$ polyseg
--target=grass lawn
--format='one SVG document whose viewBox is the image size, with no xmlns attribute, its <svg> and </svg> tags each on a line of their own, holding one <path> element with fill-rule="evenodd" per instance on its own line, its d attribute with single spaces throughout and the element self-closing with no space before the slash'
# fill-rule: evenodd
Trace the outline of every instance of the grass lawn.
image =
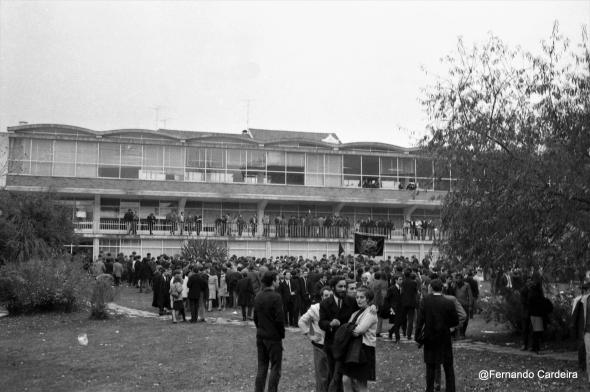
<svg viewBox="0 0 590 392">
<path fill-rule="evenodd" d="M 115 317 L 105 321 L 88 320 L 88 313 L 44 314 L 29 316 L 0 318 L 0 391 L 253 391 L 256 366 L 255 329 L 251 326 L 242 326 L 201 323 L 196 324 L 182 323 L 174 325 L 167 321 L 150 318 Z M 526 380 L 506 380 L 478 381 L 479 370 L 487 369 L 501 371 L 576 370 L 576 363 L 554 360 L 540 356 L 524 357 L 493 353 L 485 353 L 458 348 L 454 351 L 457 391 L 587 391 L 589 384 L 584 373 L 578 373 L 578 379 Z M 369 385 L 371 391 L 423 391 L 425 386 L 422 353 L 414 344 L 397 344 L 380 340 L 377 347 L 377 382 Z M 311 345 L 303 335 L 288 331 L 284 346 L 283 370 L 279 387 L 280 391 L 310 391 L 314 389 Z M 131 289 L 124 289 L 117 303 L 127 306 L 134 302 L 139 309 L 152 310 L 146 302 L 151 302 L 151 295 L 137 294 Z M 77 336 L 81 333 L 87 333 L 89 342 L 87 346 L 79 345 Z"/>
</svg>

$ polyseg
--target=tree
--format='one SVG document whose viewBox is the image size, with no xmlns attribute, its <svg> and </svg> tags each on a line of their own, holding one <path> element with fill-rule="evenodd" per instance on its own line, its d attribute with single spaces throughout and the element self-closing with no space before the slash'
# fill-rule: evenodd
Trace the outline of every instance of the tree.
<svg viewBox="0 0 590 392">
<path fill-rule="evenodd" d="M 457 52 L 442 59 L 448 69 L 445 76 L 426 88 L 423 104 L 430 117 L 429 135 L 421 142 L 424 148 L 434 155 L 441 167 L 451 165 L 453 176 L 458 180 L 442 205 L 442 228 L 448 236 L 440 245 L 442 252 L 459 263 L 506 269 L 517 264 L 524 266 L 541 266 L 556 273 L 563 271 L 565 266 L 575 269 L 588 268 L 590 257 L 590 58 L 587 34 L 583 28 L 581 45 L 572 48 L 570 41 L 562 36 L 556 23 L 549 39 L 542 42 L 541 54 L 532 54 L 519 48 L 513 49 L 493 35 L 482 45 L 476 45 L 469 51 L 459 39 Z"/>
<path fill-rule="evenodd" d="M 60 253 L 64 251 L 64 245 L 75 243 L 76 237 L 69 211 L 64 207 L 56 204 L 54 195 L 49 193 L 16 193 L 0 190 L 0 263 L 17 262 L 28 260 L 34 257 L 39 257 L 43 258 Z"/>
<path fill-rule="evenodd" d="M 181 254 L 182 252 L 182 257 L 188 260 L 195 260 L 224 262 L 227 258 L 228 254 L 227 244 L 225 242 L 217 241 L 212 241 L 206 238 L 202 239 L 190 239 L 182 245 Z"/>
</svg>

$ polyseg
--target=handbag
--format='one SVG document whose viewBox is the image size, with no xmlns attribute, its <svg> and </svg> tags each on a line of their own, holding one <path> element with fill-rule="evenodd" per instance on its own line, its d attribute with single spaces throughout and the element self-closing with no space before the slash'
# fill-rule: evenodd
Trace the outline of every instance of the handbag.
<svg viewBox="0 0 590 392">
<path fill-rule="evenodd" d="M 359 311 L 352 321 L 342 324 L 336 331 L 333 342 L 332 350 L 334 359 L 339 360 L 344 359 L 347 353 L 349 343 L 353 337 L 353 332 L 356 326 L 356 322 L 361 314 L 364 313 Z"/>
<path fill-rule="evenodd" d="M 352 338 L 349 342 L 348 347 L 345 358 L 344 357 L 344 362 L 348 364 L 363 364 L 367 362 L 366 357 L 362 348 L 362 336 Z"/>
</svg>

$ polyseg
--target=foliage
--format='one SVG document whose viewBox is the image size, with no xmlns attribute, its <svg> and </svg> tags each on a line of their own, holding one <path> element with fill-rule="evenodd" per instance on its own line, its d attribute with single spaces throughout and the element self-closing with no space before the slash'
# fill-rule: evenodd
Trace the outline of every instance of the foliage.
<svg viewBox="0 0 590 392">
<path fill-rule="evenodd" d="M 87 301 L 90 282 L 89 277 L 80 264 L 75 263 L 65 256 L 48 259 L 34 259 L 19 263 L 11 263 L 0 267 L 0 300 L 7 308 L 10 314 L 28 313 L 39 311 L 65 311 L 69 312 L 77 309 Z"/>
<path fill-rule="evenodd" d="M 423 140 L 423 145 L 437 160 L 437 171 L 447 173 L 450 164 L 456 183 L 442 205 L 442 228 L 448 236 L 439 244 L 443 253 L 462 264 L 508 268 L 516 264 L 523 266 L 542 265 L 547 272 L 567 266 L 580 270 L 590 259 L 590 56 L 587 35 L 583 30 L 582 43 L 575 48 L 561 35 L 556 24 L 550 38 L 543 42 L 540 55 L 509 47 L 493 35 L 487 42 L 468 50 L 460 39 L 456 55 L 448 55 L 443 61 L 448 67 L 447 74 L 425 90 L 423 103 L 431 119 L 430 135 Z"/>
<path fill-rule="evenodd" d="M 201 261 L 222 262 L 227 259 L 228 255 L 227 243 L 221 241 L 209 240 L 205 238 L 203 239 L 190 239 L 182 245 L 181 253 L 184 259 L 194 261 Z"/>
<path fill-rule="evenodd" d="M 518 291 L 508 291 L 505 295 L 491 296 L 481 298 L 478 303 L 482 316 L 486 322 L 493 321 L 497 323 L 506 324 L 510 326 L 512 331 L 516 333 L 522 333 L 522 319 L 523 309 Z M 574 292 L 572 289 L 555 294 L 550 294 L 546 296 L 553 303 L 553 311 L 548 317 L 546 328 L 544 335 L 546 339 L 559 341 L 571 338 L 571 309 Z"/>
<path fill-rule="evenodd" d="M 72 222 L 68 210 L 64 207 L 56 204 L 54 195 L 45 193 L 17 193 L 5 191 L 0 191 L 0 236 L 0 263 L 15 262 L 22 262 L 34 257 L 41 258 L 47 258 L 62 253 L 66 244 L 75 243 L 76 239 Z"/>
<path fill-rule="evenodd" d="M 96 319 L 104 319 L 108 318 L 107 305 L 108 303 L 113 301 L 115 297 L 115 290 L 113 286 L 114 281 L 112 275 L 108 274 L 100 274 L 96 279 L 93 285 L 91 299 L 91 318 Z"/>
</svg>

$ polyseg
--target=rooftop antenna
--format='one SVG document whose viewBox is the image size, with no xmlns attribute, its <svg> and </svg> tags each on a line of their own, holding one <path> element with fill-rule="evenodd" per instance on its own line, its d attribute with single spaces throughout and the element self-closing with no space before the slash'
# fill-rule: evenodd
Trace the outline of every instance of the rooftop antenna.
<svg viewBox="0 0 590 392">
<path fill-rule="evenodd" d="M 163 129 L 166 129 L 166 125 L 168 120 L 172 120 L 172 118 L 165 118 L 161 120 L 159 121 L 161 121 L 163 125 Z"/>
<path fill-rule="evenodd" d="M 157 105 L 153 107 L 151 107 L 155 112 L 155 130 L 157 130 L 158 129 L 159 119 L 160 110 L 164 108 L 165 107 L 161 105 Z"/>
<path fill-rule="evenodd" d="M 246 102 L 246 129 L 249 130 L 249 126 L 250 108 L 250 102 L 255 101 L 252 99 L 245 99 L 244 102 Z"/>
</svg>

